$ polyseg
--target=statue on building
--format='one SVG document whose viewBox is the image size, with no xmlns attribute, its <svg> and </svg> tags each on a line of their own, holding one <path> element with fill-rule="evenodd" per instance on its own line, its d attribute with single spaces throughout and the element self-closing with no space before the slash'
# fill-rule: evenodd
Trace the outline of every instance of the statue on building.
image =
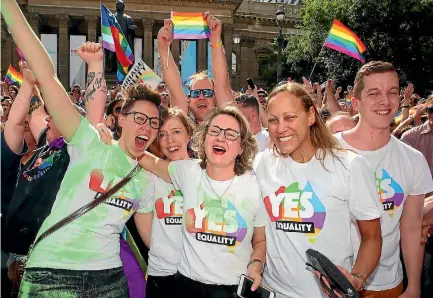
<svg viewBox="0 0 433 298">
<path fill-rule="evenodd" d="M 124 13 L 125 5 L 123 0 L 116 0 L 116 14 L 114 15 L 121 28 L 126 39 L 133 53 L 135 48 L 133 48 L 134 44 L 135 31 L 137 27 L 134 22 L 132 18 Z M 117 60 L 116 53 L 106 50 L 105 72 L 117 72 Z"/>
</svg>

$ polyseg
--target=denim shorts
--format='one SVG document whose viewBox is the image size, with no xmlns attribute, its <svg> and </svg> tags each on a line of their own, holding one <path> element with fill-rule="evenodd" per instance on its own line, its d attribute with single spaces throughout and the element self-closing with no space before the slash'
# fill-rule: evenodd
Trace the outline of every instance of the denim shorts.
<svg viewBox="0 0 433 298">
<path fill-rule="evenodd" d="M 20 286 L 19 297 L 43 298 L 47 297 L 70 298 L 125 298 L 129 297 L 128 285 L 122 267 L 112 269 L 91 271 L 37 268 L 30 268 L 26 269 Z"/>
</svg>

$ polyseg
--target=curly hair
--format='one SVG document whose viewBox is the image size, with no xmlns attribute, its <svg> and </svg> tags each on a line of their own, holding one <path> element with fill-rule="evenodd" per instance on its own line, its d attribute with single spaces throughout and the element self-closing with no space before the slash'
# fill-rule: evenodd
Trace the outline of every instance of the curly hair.
<svg viewBox="0 0 433 298">
<path fill-rule="evenodd" d="M 227 115 L 236 119 L 239 124 L 240 128 L 241 148 L 243 149 L 243 153 L 238 156 L 235 161 L 235 173 L 239 176 L 252 171 L 252 164 L 258 149 L 257 143 L 249 128 L 248 123 L 246 119 L 237 107 L 230 105 L 225 105 L 225 106 L 216 108 L 210 112 L 205 121 L 198 126 L 192 138 L 192 148 L 197 155 L 199 159 L 201 159 L 200 165 L 202 169 L 206 169 L 207 159 L 205 149 L 205 141 L 209 127 L 214 118 L 219 115 Z"/>
</svg>

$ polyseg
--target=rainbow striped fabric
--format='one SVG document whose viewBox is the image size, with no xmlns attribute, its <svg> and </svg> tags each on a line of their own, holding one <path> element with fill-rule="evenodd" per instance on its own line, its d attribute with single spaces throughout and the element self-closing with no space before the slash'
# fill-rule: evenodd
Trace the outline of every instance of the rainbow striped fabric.
<svg viewBox="0 0 433 298">
<path fill-rule="evenodd" d="M 106 6 L 101 3 L 101 22 L 102 44 L 103 48 L 116 53 L 118 66 L 117 71 L 117 79 L 120 83 L 127 74 L 129 66 L 133 64 L 134 56 L 130 47 L 122 31 L 122 30 L 115 17 Z"/>
<path fill-rule="evenodd" d="M 171 11 L 171 19 L 173 26 L 173 39 L 181 39 L 185 40 L 200 39 L 210 38 L 210 30 L 207 23 L 204 18 L 204 13 L 193 13 L 177 12 Z"/>
<path fill-rule="evenodd" d="M 365 59 L 362 53 L 366 51 L 366 46 L 362 42 L 356 34 L 338 20 L 334 20 L 328 36 L 325 42 L 324 46 L 345 54 L 361 61 L 365 64 Z"/>
<path fill-rule="evenodd" d="M 14 69 L 12 65 L 10 65 L 7 72 L 5 76 L 5 82 L 11 85 L 16 84 L 21 85 L 23 80 L 23 78 L 21 73 Z"/>
</svg>

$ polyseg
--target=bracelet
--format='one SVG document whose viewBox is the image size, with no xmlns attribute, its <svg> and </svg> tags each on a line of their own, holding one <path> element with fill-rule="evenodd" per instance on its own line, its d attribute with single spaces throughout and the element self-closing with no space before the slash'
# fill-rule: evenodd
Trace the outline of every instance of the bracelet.
<svg viewBox="0 0 433 298">
<path fill-rule="evenodd" d="M 402 108 L 410 108 L 410 105 L 403 105 Z"/>
<path fill-rule="evenodd" d="M 260 274 L 262 275 L 264 271 L 265 265 L 265 264 L 262 260 L 258 259 L 253 259 L 251 260 L 250 260 L 249 264 L 248 262 L 247 268 L 252 264 L 257 262 L 261 264 L 262 266 L 262 268 Z"/>
<path fill-rule="evenodd" d="M 356 278 L 361 279 L 363 283 L 362 284 L 361 289 L 360 287 L 359 291 L 363 291 L 365 289 L 366 279 L 364 275 L 359 273 L 351 273 L 352 276 Z"/>
<path fill-rule="evenodd" d="M 210 43 L 210 47 L 212 48 L 216 48 L 221 47 L 223 43 L 222 42 L 221 40 L 219 43 L 215 44 L 214 45 Z"/>
</svg>

